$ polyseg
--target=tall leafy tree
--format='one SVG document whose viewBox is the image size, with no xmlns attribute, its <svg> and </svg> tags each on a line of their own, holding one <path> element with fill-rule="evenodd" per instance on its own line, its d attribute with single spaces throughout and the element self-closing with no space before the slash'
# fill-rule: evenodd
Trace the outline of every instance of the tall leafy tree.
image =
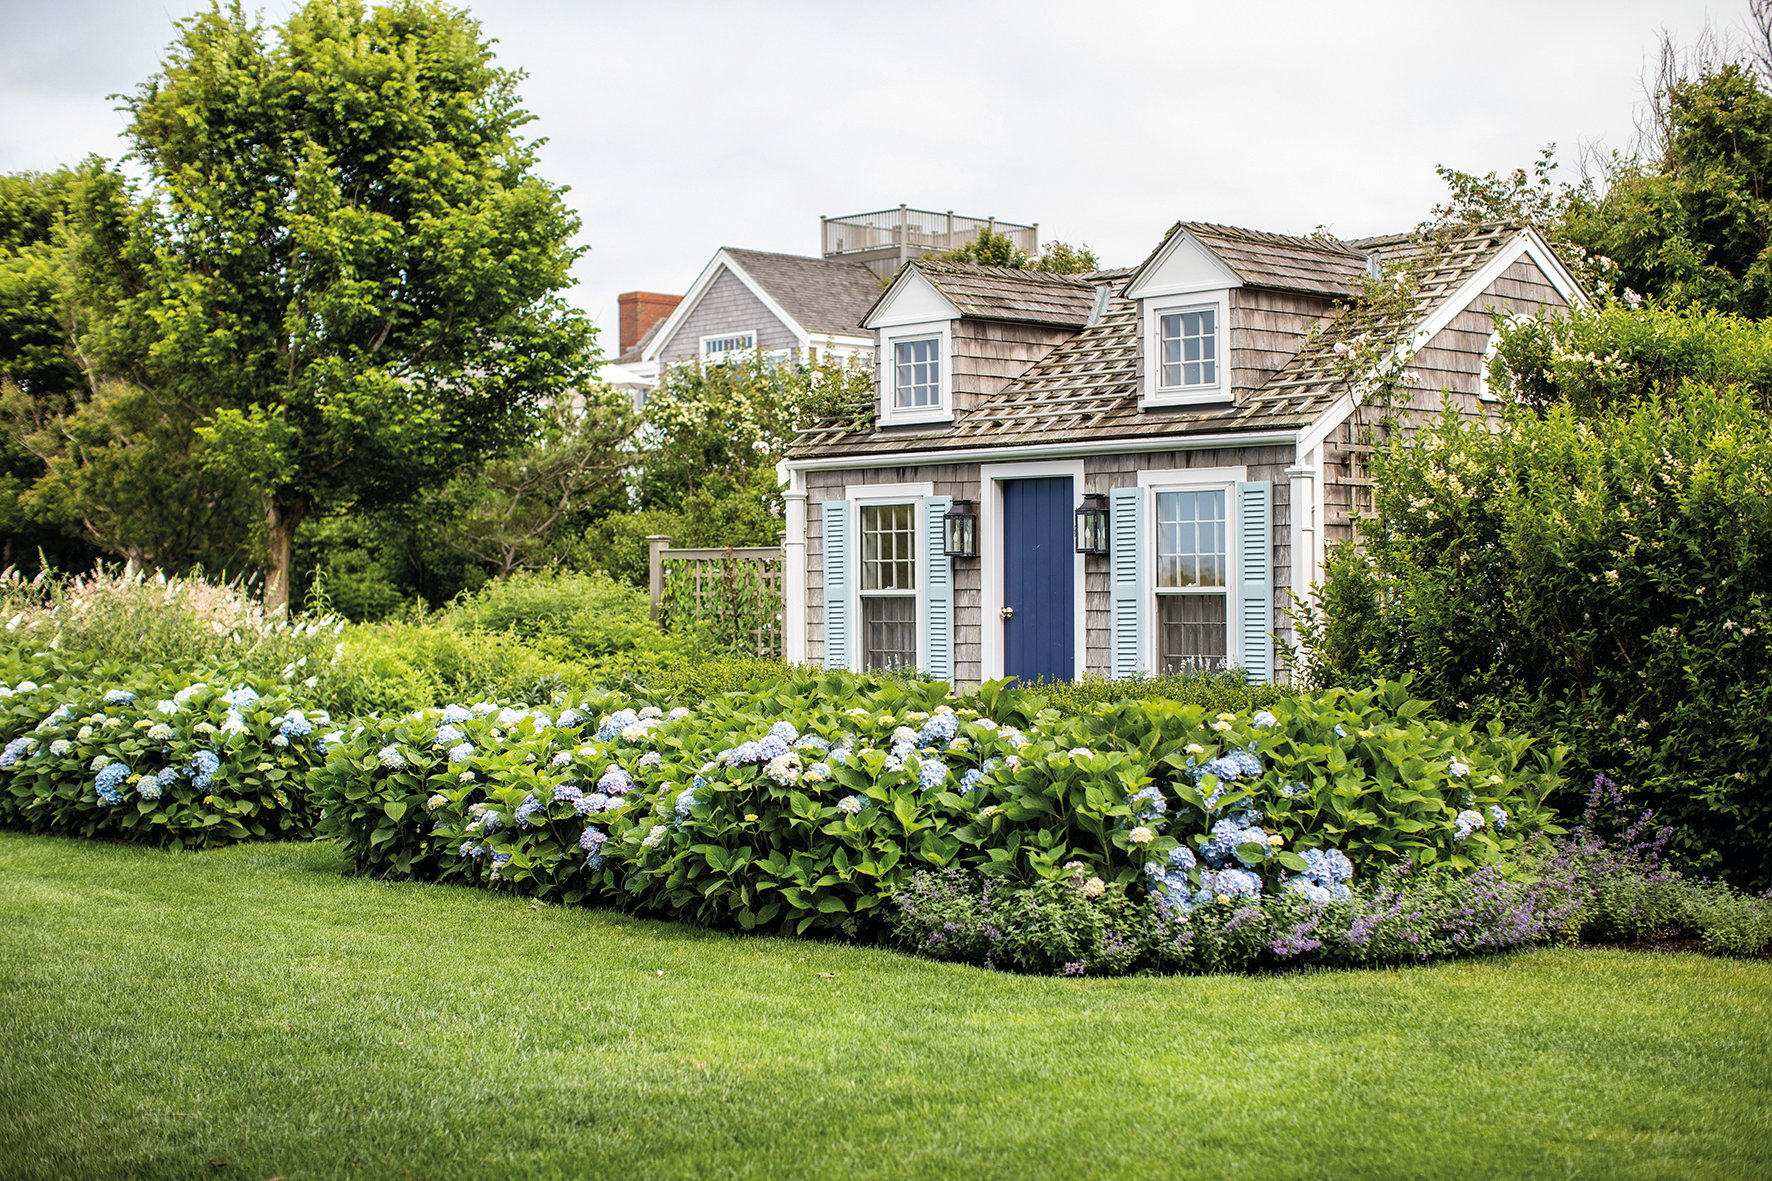
<svg viewBox="0 0 1772 1181">
<path fill-rule="evenodd" d="M 238 475 L 258 496 L 265 516 L 267 602 L 286 606 L 296 529 L 316 512 L 397 505 L 528 434 L 535 411 L 587 376 L 594 329 L 557 294 L 568 285 L 578 221 L 563 204 L 562 191 L 534 174 L 536 144 L 518 134 L 531 117 L 518 104 L 518 73 L 499 67 L 471 17 L 430 0 L 397 0 L 371 10 L 357 0 L 312 0 L 270 30 L 230 3 L 186 20 L 161 69 L 127 100 L 132 155 L 147 174 L 137 216 L 115 244 L 107 265 L 130 280 L 93 295 L 94 324 L 81 338 L 95 365 L 199 412 L 207 463 Z"/>
<path fill-rule="evenodd" d="M 1749 67 L 1731 62 L 1692 79 L 1670 82 L 1661 97 L 1666 137 L 1659 159 L 1625 161 L 1616 168 L 1604 195 L 1574 200 L 1567 214 L 1568 234 L 1594 254 L 1616 263 L 1616 283 L 1637 293 L 1761 317 L 1772 314 L 1772 91 Z"/>
</svg>

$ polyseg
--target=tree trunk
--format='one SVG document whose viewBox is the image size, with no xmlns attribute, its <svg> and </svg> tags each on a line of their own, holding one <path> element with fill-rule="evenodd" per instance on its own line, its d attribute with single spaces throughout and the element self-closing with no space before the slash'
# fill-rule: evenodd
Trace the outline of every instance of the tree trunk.
<svg viewBox="0 0 1772 1181">
<path fill-rule="evenodd" d="M 135 578 L 143 574 L 146 568 L 145 551 L 139 546 L 129 545 L 124 548 L 124 561 L 123 577 L 128 578 Z"/>
<path fill-rule="evenodd" d="M 287 502 L 272 502 L 267 509 L 267 564 L 264 597 L 266 607 L 272 615 L 288 617 L 293 561 L 293 543 L 296 531 L 307 510 L 306 499 L 297 499 Z"/>
</svg>

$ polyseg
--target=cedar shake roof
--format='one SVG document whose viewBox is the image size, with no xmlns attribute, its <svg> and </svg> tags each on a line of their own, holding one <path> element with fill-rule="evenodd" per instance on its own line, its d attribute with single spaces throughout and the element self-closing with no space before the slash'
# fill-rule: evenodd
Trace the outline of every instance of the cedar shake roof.
<svg viewBox="0 0 1772 1181">
<path fill-rule="evenodd" d="M 1172 228 L 1162 241 L 1166 244 L 1178 230 L 1184 230 L 1221 260 L 1248 286 L 1341 297 L 1351 296 L 1359 289 L 1360 279 L 1365 270 L 1367 252 L 1351 244 L 1326 239 L 1291 236 L 1206 223 L 1187 222 Z"/>
<path fill-rule="evenodd" d="M 906 266 L 917 270 L 966 317 L 1080 328 L 1087 323 L 1095 302 L 1096 275 L 1063 275 L 1021 269 L 925 259 L 909 261 Z M 1127 272 L 1112 272 L 1116 278 Z"/>
<path fill-rule="evenodd" d="M 861 318 L 881 294 L 881 280 L 863 264 L 845 261 L 748 250 L 727 247 L 723 250 L 814 339 L 831 336 L 865 337 L 872 334 L 861 326 Z"/>
<path fill-rule="evenodd" d="M 1280 255 L 1301 262 L 1356 260 L 1353 278 L 1364 272 L 1366 255 L 1374 252 L 1387 262 L 1411 261 L 1419 266 L 1420 284 L 1408 313 L 1383 320 L 1365 312 L 1349 315 L 1343 303 L 1285 366 L 1257 390 L 1242 390 L 1231 404 L 1140 409 L 1141 381 L 1136 301 L 1125 299 L 1123 277 L 1098 324 L 1082 329 L 996 393 L 979 400 L 950 424 L 858 430 L 843 422 L 817 423 L 799 436 L 789 458 L 886 455 L 905 450 L 940 450 L 1119 438 L 1158 437 L 1243 430 L 1298 429 L 1315 420 L 1353 387 L 1345 362 L 1333 351 L 1336 342 L 1367 334 L 1384 343 L 1403 340 L 1520 231 L 1514 226 L 1492 224 L 1455 230 L 1426 242 L 1406 233 L 1349 242 L 1345 250 L 1313 241 L 1212 226 L 1223 242 L 1238 234 L 1252 249 L 1235 264 L 1254 270 L 1253 254 L 1262 253 L 1276 281 L 1292 291 L 1304 267 L 1281 266 Z"/>
</svg>

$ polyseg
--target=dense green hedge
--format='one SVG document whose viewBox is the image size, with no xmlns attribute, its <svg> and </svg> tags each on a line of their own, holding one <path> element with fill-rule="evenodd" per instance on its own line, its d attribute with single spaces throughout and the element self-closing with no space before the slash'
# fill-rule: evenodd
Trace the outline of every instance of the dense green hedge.
<svg viewBox="0 0 1772 1181">
<path fill-rule="evenodd" d="M 1772 883 L 1772 725 L 1772 426 L 1760 396 L 1687 385 L 1671 400 L 1602 401 L 1581 417 L 1568 405 L 1511 410 L 1499 430 L 1450 418 L 1394 447 L 1377 463 L 1378 520 L 1331 562 L 1314 643 L 1321 676 L 1342 683 L 1409 674 L 1444 713 L 1492 716 L 1570 745 L 1581 779 L 1601 772 L 1631 789 L 1632 808 L 1650 807 L 1676 830 L 1674 851 L 1684 864 L 1758 889 Z"/>
<path fill-rule="evenodd" d="M 936 683 L 802 672 L 755 692 L 713 697 L 697 708 L 665 709 L 609 695 L 565 699 L 547 711 L 458 706 L 355 726 L 312 780 L 325 812 L 321 830 L 342 840 L 362 873 L 488 885 L 568 902 L 597 900 L 710 923 L 800 931 L 873 929 L 883 900 L 915 870 L 959 867 L 1010 880 L 1056 879 L 1084 868 L 1102 887 L 1150 891 L 1178 910 L 1283 890 L 1325 899 L 1345 892 L 1349 874 L 1404 860 L 1459 869 L 1503 863 L 1532 834 L 1552 827 L 1541 801 L 1556 783 L 1558 755 L 1516 737 L 1428 720 L 1400 685 L 1277 703 L 1271 712 L 1211 714 L 1195 704 L 1126 703 L 1070 718 L 1045 709 L 1040 694 L 992 686 L 961 700 Z"/>
</svg>

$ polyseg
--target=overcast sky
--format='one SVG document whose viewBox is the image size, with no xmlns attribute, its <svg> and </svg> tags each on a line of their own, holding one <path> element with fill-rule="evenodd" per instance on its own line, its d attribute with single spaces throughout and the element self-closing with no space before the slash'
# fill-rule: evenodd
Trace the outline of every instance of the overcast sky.
<svg viewBox="0 0 1772 1181">
<path fill-rule="evenodd" d="M 1408 228 L 1443 196 L 1435 164 L 1479 172 L 1527 166 L 1545 143 L 1557 142 L 1572 174 L 1582 145 L 1629 149 L 1644 71 L 1661 28 L 1688 42 L 1707 25 L 1730 34 L 1744 27 L 1746 0 L 1483 0 L 1346 0 L 1140 3 L 1133 0 L 908 0 L 867 6 L 805 0 L 652 0 L 648 3 L 480 0 L 470 4 L 504 65 L 523 68 L 546 178 L 566 185 L 584 224 L 575 298 L 614 339 L 615 294 L 631 289 L 682 292 L 720 245 L 816 254 L 818 217 L 907 205 L 1039 224 L 1042 238 L 1090 244 L 1107 266 L 1137 262 L 1175 220 L 1205 220 L 1300 233 L 1322 224 L 1347 237 Z M 0 0 L 0 172 L 47 169 L 91 154 L 120 155 L 123 120 L 108 98 L 153 74 L 178 19 L 207 6 L 193 0 Z M 290 0 L 266 0 L 261 11 L 278 21 L 294 7 Z"/>
</svg>

